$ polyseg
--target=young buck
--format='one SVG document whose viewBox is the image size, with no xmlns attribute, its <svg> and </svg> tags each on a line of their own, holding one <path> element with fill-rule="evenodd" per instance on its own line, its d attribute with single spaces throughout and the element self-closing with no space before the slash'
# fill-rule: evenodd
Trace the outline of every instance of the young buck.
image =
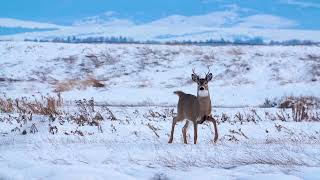
<svg viewBox="0 0 320 180">
<path fill-rule="evenodd" d="M 194 145 L 197 141 L 197 125 L 202 123 L 207 120 L 213 122 L 214 126 L 215 132 L 214 142 L 216 142 L 218 138 L 217 126 L 216 121 L 211 114 L 211 101 L 209 92 L 208 83 L 212 78 L 212 73 L 208 72 L 205 77 L 206 78 L 201 78 L 195 73 L 193 68 L 192 80 L 198 84 L 197 92 L 197 96 L 191 95 L 192 94 L 187 94 L 181 91 L 175 91 L 174 93 L 178 95 L 179 99 L 177 107 L 177 116 L 173 118 L 171 133 L 168 143 L 172 143 L 173 140 L 174 130 L 176 123 L 181 121 L 186 120 L 186 122 L 182 130 L 183 138 L 185 143 L 187 144 L 187 140 L 186 135 L 188 126 L 190 121 L 192 121 L 194 126 Z"/>
</svg>

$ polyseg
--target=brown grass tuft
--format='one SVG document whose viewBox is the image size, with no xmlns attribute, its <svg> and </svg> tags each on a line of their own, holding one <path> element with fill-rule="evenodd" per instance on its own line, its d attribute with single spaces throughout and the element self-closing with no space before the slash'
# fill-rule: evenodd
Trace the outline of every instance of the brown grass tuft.
<svg viewBox="0 0 320 180">
<path fill-rule="evenodd" d="M 105 87 L 105 84 L 101 81 L 92 76 L 90 76 L 86 78 L 81 80 L 77 79 L 68 79 L 58 82 L 54 85 L 54 92 L 64 92 L 69 91 L 75 89 L 84 90 L 89 87 L 94 87 L 98 88 Z"/>
<path fill-rule="evenodd" d="M 24 114 L 37 114 L 42 115 L 59 114 L 58 108 L 62 106 L 63 104 L 63 100 L 59 93 L 57 96 L 41 96 L 40 100 L 35 99 L 33 100 L 29 98 L 24 97 L 15 99 L 14 102 L 12 99 L 4 97 L 2 99 L 0 96 L 0 111 L 8 113 L 12 112 L 16 112 Z"/>
</svg>

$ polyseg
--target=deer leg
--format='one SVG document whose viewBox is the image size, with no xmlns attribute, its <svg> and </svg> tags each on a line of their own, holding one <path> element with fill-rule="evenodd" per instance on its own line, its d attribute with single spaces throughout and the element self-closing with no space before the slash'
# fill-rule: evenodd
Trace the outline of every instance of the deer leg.
<svg viewBox="0 0 320 180">
<path fill-rule="evenodd" d="M 197 124 L 198 126 L 197 121 L 193 121 L 194 127 L 194 144 L 198 143 L 197 142 Z"/>
<path fill-rule="evenodd" d="M 207 116 L 203 116 L 200 120 L 201 121 L 197 121 L 197 124 L 203 124 L 203 122 L 207 120 Z"/>
<path fill-rule="evenodd" d="M 215 132 L 214 141 L 215 143 L 218 139 L 218 134 L 217 123 L 215 119 L 211 116 L 208 116 L 209 120 L 213 123 Z"/>
<path fill-rule="evenodd" d="M 186 135 L 188 126 L 189 124 L 189 120 L 186 120 L 186 122 L 182 130 L 183 138 L 184 139 L 184 143 L 187 144 L 187 139 Z"/>
<path fill-rule="evenodd" d="M 168 142 L 168 143 L 172 143 L 173 139 L 174 131 L 175 126 L 178 120 L 178 117 L 174 117 L 172 123 L 172 127 L 169 141 Z"/>
</svg>

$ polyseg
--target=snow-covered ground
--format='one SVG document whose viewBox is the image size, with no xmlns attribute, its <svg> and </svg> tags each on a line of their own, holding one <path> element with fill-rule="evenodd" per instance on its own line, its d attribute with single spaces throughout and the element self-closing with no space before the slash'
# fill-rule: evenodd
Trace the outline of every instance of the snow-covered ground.
<svg viewBox="0 0 320 180">
<path fill-rule="evenodd" d="M 98 127 L 86 124 L 82 126 L 58 117 L 52 122 L 48 117 L 34 116 L 32 121 L 28 121 L 26 125 L 9 119 L 13 117 L 20 117 L 16 114 L 2 114 L 0 148 L 0 179 L 110 179 L 114 178 L 123 179 L 256 179 L 317 179 L 320 173 L 319 146 L 320 139 L 319 122 L 300 122 L 273 120 L 266 116 L 266 112 L 273 114 L 281 110 L 273 109 L 256 109 L 256 116 L 249 108 L 215 109 L 215 114 L 221 118 L 219 125 L 219 140 L 215 145 L 212 141 L 213 137 L 212 127 L 208 124 L 200 125 L 197 145 L 192 144 L 193 130 L 189 129 L 189 145 L 183 145 L 181 131 L 182 123 L 177 125 L 173 144 L 167 144 L 172 119 L 171 108 L 151 107 L 109 107 L 116 119 L 112 119 L 110 113 L 102 107 L 96 107 L 92 115 L 99 111 L 104 118 L 101 124 L 101 132 Z M 241 121 L 235 117 L 235 112 L 252 114 L 255 120 L 248 121 L 248 119 Z M 52 126 L 56 126 L 58 130 L 57 135 L 48 133 L 48 122 Z M 29 133 L 33 122 L 39 131 L 34 134 Z M 221 113 L 226 113 L 230 120 L 222 121 Z M 27 130 L 27 135 L 20 135 L 23 129 Z M 284 113 L 291 114 L 289 110 Z"/>
<path fill-rule="evenodd" d="M 320 97 L 320 63 L 320 48 L 316 46 L 221 46 L 217 47 L 199 46 L 131 45 L 30 43 L 32 42 L 0 42 L 0 85 L 1 99 L 26 97 L 31 101 L 36 98 L 41 103 L 41 95 L 55 96 L 59 91 L 64 101 L 52 118 L 48 115 L 30 114 L 18 108 L 11 112 L 0 112 L 0 179 L 151 179 L 155 180 L 180 179 L 318 179 L 320 172 L 320 123 L 311 117 L 319 117 L 319 109 L 308 109 L 309 117 L 301 122 L 294 121 L 291 109 L 267 108 L 259 108 L 267 98 L 275 102 L 284 96 L 309 96 Z M 189 144 L 183 144 L 181 130 L 183 123 L 177 124 L 173 144 L 168 144 L 171 122 L 176 110 L 177 97 L 171 93 L 175 90 L 182 90 L 191 94 L 196 94 L 196 84 L 191 81 L 192 68 L 202 75 L 207 72 L 207 65 L 215 77 L 209 85 L 214 115 L 218 121 L 219 140 L 216 144 L 212 142 L 214 133 L 212 124 L 206 123 L 199 126 L 197 145 L 192 144 L 193 129 L 190 125 L 188 133 Z M 94 98 L 96 106 L 84 106 L 74 100 Z M 99 123 L 92 121 L 101 115 Z"/>
<path fill-rule="evenodd" d="M 36 43 L 16 42 L 0 42 L 0 52 L 1 56 L 0 73 L 1 82 L 0 90 L 10 97 L 17 97 L 51 93 L 55 91 L 61 91 L 64 98 L 70 100 L 93 97 L 98 102 L 106 102 L 110 104 L 149 104 L 176 105 L 177 98 L 172 92 L 176 90 L 182 90 L 192 94 L 196 94 L 196 86 L 191 80 L 192 67 L 202 76 L 207 72 L 207 66 L 209 66 L 214 77 L 209 86 L 214 106 L 257 106 L 262 104 L 266 98 L 272 99 L 284 96 L 320 96 L 320 63 L 320 47 L 316 46 L 220 46 L 216 47 L 204 46 L 177 46 L 155 45 L 133 45 L 77 44 Z M 97 88 L 85 82 L 91 79 L 96 79 L 102 82 L 106 86 Z"/>
</svg>

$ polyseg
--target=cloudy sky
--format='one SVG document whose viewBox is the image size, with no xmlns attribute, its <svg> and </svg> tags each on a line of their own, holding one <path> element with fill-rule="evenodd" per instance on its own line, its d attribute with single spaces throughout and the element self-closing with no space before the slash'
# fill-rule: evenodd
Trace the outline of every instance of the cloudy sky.
<svg viewBox="0 0 320 180">
<path fill-rule="evenodd" d="M 168 16 L 177 15 L 199 17 L 207 14 L 211 14 L 210 18 L 217 18 L 213 21 L 218 22 L 223 17 L 224 26 L 228 25 L 224 19 L 231 19 L 232 23 L 236 23 L 242 26 L 254 26 L 257 24 L 271 24 L 267 27 L 275 27 L 299 29 L 307 29 L 320 30 L 320 0 L 22 0 L 1 0 L 0 5 L 0 18 L 11 18 L 58 24 L 59 25 L 71 25 L 83 20 L 103 18 L 124 19 L 136 24 L 141 24 L 157 20 Z"/>
</svg>

